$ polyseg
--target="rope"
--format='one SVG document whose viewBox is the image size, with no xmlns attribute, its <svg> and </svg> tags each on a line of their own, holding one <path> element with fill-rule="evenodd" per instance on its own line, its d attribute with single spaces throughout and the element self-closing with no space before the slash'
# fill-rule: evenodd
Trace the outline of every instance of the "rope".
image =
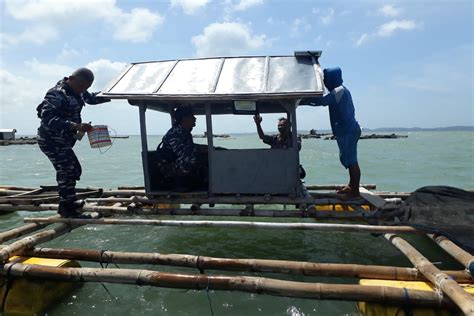
<svg viewBox="0 0 474 316">
<path fill-rule="evenodd" d="M 213 307 L 212 308 L 212 303 L 209 293 L 210 279 L 208 275 L 207 279 L 208 283 L 207 281 L 207 286 L 205 290 L 206 290 L 206 294 L 208 301 L 211 314 L 211 316 L 214 316 Z"/>
<path fill-rule="evenodd" d="M 5 281 L 3 285 L 2 283 L 2 287 L 5 286 L 5 289 L 4 294 L 2 300 L 1 310 L 0 310 L 3 315 L 5 307 L 7 297 L 12 286 L 14 277 L 12 277 L 11 272 L 12 267 L 21 260 L 18 258 L 11 263 L 6 272 Z"/>
<path fill-rule="evenodd" d="M 197 256 L 196 264 L 196 268 L 199 270 L 200 274 L 205 274 L 204 269 L 202 267 L 201 268 L 199 263 L 200 261 L 200 256 Z"/>
<path fill-rule="evenodd" d="M 110 262 L 106 262 L 104 268 L 104 263 L 103 259 L 104 257 L 104 253 L 108 250 L 101 250 L 100 253 L 99 263 L 101 267 L 101 268 L 105 269 L 108 267 L 109 263 Z M 102 281 L 101 284 L 104 289 L 112 299 L 117 300 L 119 299 L 110 292 L 110 291 Z M 115 265 L 118 267 L 116 264 Z"/>
</svg>

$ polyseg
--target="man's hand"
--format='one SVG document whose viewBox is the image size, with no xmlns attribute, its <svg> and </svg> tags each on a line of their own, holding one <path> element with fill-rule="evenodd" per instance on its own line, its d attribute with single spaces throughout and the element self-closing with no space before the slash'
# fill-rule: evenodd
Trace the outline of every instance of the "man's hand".
<svg viewBox="0 0 474 316">
<path fill-rule="evenodd" d="M 258 114 L 257 113 L 254 117 L 254 120 L 257 125 L 260 125 L 262 121 L 262 117 Z"/>
<path fill-rule="evenodd" d="M 82 132 L 89 132 L 93 129 L 91 125 L 86 123 L 72 123 L 71 128 L 72 126 L 72 129 Z"/>
</svg>

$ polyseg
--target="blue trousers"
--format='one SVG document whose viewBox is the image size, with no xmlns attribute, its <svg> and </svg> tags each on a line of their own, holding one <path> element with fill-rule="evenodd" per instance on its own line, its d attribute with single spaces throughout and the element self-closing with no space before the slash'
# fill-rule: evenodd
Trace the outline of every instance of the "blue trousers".
<svg viewBox="0 0 474 316">
<path fill-rule="evenodd" d="M 38 144 L 42 152 L 46 155 L 53 165 L 56 171 L 56 179 L 58 186 L 58 193 L 60 198 L 60 202 L 65 203 L 76 201 L 76 193 L 75 189 L 76 183 L 80 178 L 82 171 L 81 166 L 72 148 L 72 146 L 66 143 L 51 139 L 38 137 Z"/>
</svg>

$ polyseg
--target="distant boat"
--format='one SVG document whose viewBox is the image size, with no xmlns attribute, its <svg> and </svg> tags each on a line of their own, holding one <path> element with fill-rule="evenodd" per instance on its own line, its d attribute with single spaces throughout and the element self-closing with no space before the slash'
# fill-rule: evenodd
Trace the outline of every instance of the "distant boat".
<svg viewBox="0 0 474 316">
<path fill-rule="evenodd" d="M 126 139 L 130 137 L 127 135 L 125 136 L 110 136 L 111 139 Z"/>
</svg>

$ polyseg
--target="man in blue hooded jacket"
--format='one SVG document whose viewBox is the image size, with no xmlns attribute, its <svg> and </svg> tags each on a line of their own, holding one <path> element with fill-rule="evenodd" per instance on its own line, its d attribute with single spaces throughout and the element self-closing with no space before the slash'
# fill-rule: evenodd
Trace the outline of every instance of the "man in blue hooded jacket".
<svg viewBox="0 0 474 316">
<path fill-rule="evenodd" d="M 361 130 L 359 125 L 355 118 L 355 110 L 350 92 L 343 84 L 341 68 L 324 69 L 324 83 L 329 93 L 322 97 L 309 98 L 305 98 L 300 101 L 299 105 L 322 106 L 329 106 L 330 122 L 333 133 L 336 138 L 340 153 L 340 160 L 343 166 L 349 170 L 350 181 L 348 185 L 337 193 L 348 193 L 347 198 L 355 198 L 360 196 L 359 188 L 361 172 L 358 164 L 357 155 L 357 146 L 358 140 L 361 134 Z"/>
</svg>

